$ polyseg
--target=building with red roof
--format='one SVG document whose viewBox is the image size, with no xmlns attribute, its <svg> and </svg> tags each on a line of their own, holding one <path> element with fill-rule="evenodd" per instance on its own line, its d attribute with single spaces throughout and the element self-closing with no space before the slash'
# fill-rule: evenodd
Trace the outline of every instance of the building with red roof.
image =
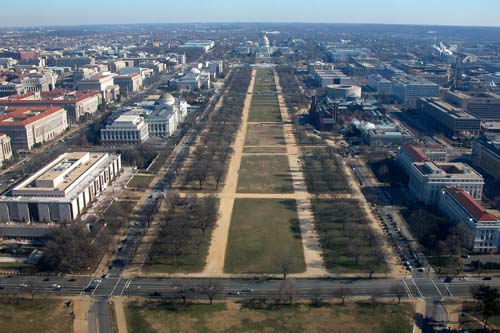
<svg viewBox="0 0 500 333">
<path fill-rule="evenodd" d="M 405 170 L 408 174 L 412 163 L 429 161 L 436 162 L 445 162 L 446 160 L 447 152 L 446 147 L 438 144 L 422 146 L 416 146 L 408 144 L 400 146 L 397 156 L 397 159 L 400 164 Z"/>
<path fill-rule="evenodd" d="M 474 237 L 471 246 L 475 252 L 487 253 L 492 252 L 497 252 L 500 248 L 500 215 L 498 211 L 488 211 L 477 202 L 468 192 L 461 188 L 455 187 L 447 187 L 442 190 L 438 206 L 441 212 L 456 223 L 462 223 L 470 229 Z"/>
<path fill-rule="evenodd" d="M 6 106 L 9 107 L 25 107 L 48 108 L 57 106 L 63 108 L 67 111 L 68 121 L 70 123 L 76 123 L 88 115 L 92 115 L 97 112 L 100 101 L 100 95 L 98 92 L 84 91 L 79 91 L 67 92 L 59 90 L 58 91 L 34 93 L 29 93 L 19 96 L 4 97 L 0 99 L 0 107 Z"/>
<path fill-rule="evenodd" d="M 51 107 L 0 107 L 0 132 L 6 133 L 11 139 L 11 144 L 14 149 L 30 149 L 36 144 L 42 144 L 55 138 L 61 134 L 69 127 L 67 119 L 67 114 L 64 108 L 55 106 Z"/>
</svg>

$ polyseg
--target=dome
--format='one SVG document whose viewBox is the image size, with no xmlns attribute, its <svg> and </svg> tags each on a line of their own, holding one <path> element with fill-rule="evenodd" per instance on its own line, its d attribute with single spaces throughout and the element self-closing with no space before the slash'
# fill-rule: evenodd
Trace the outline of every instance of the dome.
<svg viewBox="0 0 500 333">
<path fill-rule="evenodd" d="M 270 42 L 267 36 L 268 35 L 264 35 L 262 42 L 263 40 L 263 46 L 266 47 L 270 47 Z"/>
<path fill-rule="evenodd" d="M 164 93 L 161 98 L 161 99 L 165 104 L 169 105 L 173 105 L 175 102 L 175 98 L 172 94 L 168 93 Z"/>
<path fill-rule="evenodd" d="M 196 74 L 200 74 L 201 73 L 199 69 L 195 68 L 191 68 L 190 71 L 190 73 Z"/>
</svg>

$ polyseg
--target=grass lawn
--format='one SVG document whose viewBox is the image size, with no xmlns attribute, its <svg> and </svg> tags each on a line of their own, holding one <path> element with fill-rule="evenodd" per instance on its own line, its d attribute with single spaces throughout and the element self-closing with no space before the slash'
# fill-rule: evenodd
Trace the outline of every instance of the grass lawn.
<svg viewBox="0 0 500 333">
<path fill-rule="evenodd" d="M 287 258 L 295 258 L 290 272 L 304 272 L 305 264 L 300 229 L 296 211 L 296 205 L 294 200 L 252 199 L 237 199 L 234 204 L 224 270 L 228 273 L 280 273 L 280 264 Z"/>
<path fill-rule="evenodd" d="M 130 187 L 140 187 L 145 188 L 149 186 L 152 181 L 154 177 L 155 176 L 141 175 L 135 175 L 129 182 L 127 186 Z"/>
<path fill-rule="evenodd" d="M 268 147 L 262 146 L 264 147 L 244 147 L 243 152 L 245 154 L 258 154 L 260 153 L 265 154 L 269 154 L 273 153 L 278 154 L 286 154 L 286 147 Z"/>
<path fill-rule="evenodd" d="M 68 313 L 72 310 L 65 306 L 63 300 L 41 299 L 20 299 L 0 298 L 0 305 L 2 309 L 0 313 L 0 332 L 33 333 L 31 332 L 44 333 L 65 333 L 73 331 L 73 320 Z"/>
<path fill-rule="evenodd" d="M 365 304 L 327 305 L 320 307 L 314 307 L 307 305 L 294 305 L 290 306 L 276 305 L 267 305 L 263 308 L 254 308 L 232 303 L 208 305 L 200 304 L 186 306 L 167 304 L 160 305 L 156 304 L 142 305 L 131 303 L 125 309 L 129 333 L 178 332 L 256 332 L 329 332 L 333 333 L 350 332 L 395 333 L 412 333 L 412 322 L 414 314 L 414 308 L 408 304 L 395 305 L 391 304 Z"/>
<path fill-rule="evenodd" d="M 202 272 L 206 263 L 206 258 L 210 244 L 208 240 L 212 232 L 212 227 L 206 231 L 207 235 L 206 237 L 207 241 L 201 244 L 198 253 L 194 248 L 191 242 L 187 241 L 182 254 L 176 257 L 175 265 L 172 264 L 172 257 L 167 253 L 155 253 L 152 258 L 152 263 L 148 263 L 143 266 L 144 271 L 154 273 L 195 273 Z M 202 234 L 197 230 L 192 230 L 193 234 Z M 153 246 L 158 246 L 157 241 Z"/>
<path fill-rule="evenodd" d="M 479 323 L 470 317 L 465 315 L 462 319 L 464 320 L 463 329 L 467 329 L 471 330 L 478 329 L 483 329 L 482 320 L 482 313 L 480 303 L 472 303 L 466 302 L 468 303 L 463 303 L 463 312 L 479 320 Z M 488 325 L 496 328 L 500 328 L 500 315 L 493 315 L 488 320 Z"/>
<path fill-rule="evenodd" d="M 248 120 L 250 122 L 281 122 L 281 114 L 279 108 L 270 106 L 260 106 L 258 107 L 251 107 Z"/>
<path fill-rule="evenodd" d="M 111 218 L 129 213 L 133 213 L 132 212 L 137 202 L 137 200 L 131 201 L 132 200 L 122 201 L 118 201 L 114 200 L 108 207 L 104 213 L 104 217 L 107 218 Z"/>
<path fill-rule="evenodd" d="M 293 193 L 293 186 L 287 156 L 279 155 L 275 156 L 265 155 L 243 155 L 241 166 L 239 173 L 237 192 L 242 193 Z"/>
<path fill-rule="evenodd" d="M 369 273 L 372 269 L 375 272 L 385 272 L 387 266 L 383 256 L 383 252 L 376 240 L 367 220 L 357 202 L 352 200 L 320 200 L 318 210 L 316 200 L 313 200 L 316 224 L 323 252 L 326 267 L 329 271 L 337 273 Z M 356 257 L 358 257 L 358 261 L 356 264 Z"/>
<path fill-rule="evenodd" d="M 283 128 L 281 124 L 249 124 L 247 130 L 245 142 L 245 146 L 271 146 L 284 145 L 286 144 L 284 136 Z"/>
</svg>

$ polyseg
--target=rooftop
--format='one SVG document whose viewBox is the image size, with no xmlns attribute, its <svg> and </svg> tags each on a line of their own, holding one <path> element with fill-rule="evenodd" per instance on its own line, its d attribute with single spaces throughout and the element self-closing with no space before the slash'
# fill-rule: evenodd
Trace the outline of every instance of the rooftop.
<svg viewBox="0 0 500 333">
<path fill-rule="evenodd" d="M 45 107 L 42 106 L 38 107 L 4 107 L 0 108 L 0 126 L 24 126 L 34 122 L 48 116 L 61 111 L 64 111 L 64 108 L 58 107 Z"/>
<path fill-rule="evenodd" d="M 485 208 L 481 206 L 478 202 L 473 199 L 468 192 L 460 188 L 449 187 L 444 189 L 457 200 L 461 204 L 464 209 L 468 211 L 471 216 L 473 216 L 476 221 L 481 222 L 494 221 L 498 221 L 497 217 L 487 212 Z"/>
<path fill-rule="evenodd" d="M 424 101 L 439 111 L 446 114 L 451 117 L 457 119 L 462 119 L 467 120 L 465 119 L 473 120 L 477 118 L 465 112 L 460 108 L 456 107 L 451 104 L 446 102 L 439 98 L 419 98 Z"/>
</svg>

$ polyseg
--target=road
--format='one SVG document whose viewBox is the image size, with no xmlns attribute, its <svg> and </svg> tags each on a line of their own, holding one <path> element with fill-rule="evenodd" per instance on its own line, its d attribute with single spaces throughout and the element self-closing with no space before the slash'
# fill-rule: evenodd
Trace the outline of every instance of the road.
<svg viewBox="0 0 500 333">
<path fill-rule="evenodd" d="M 112 332 L 112 319 L 111 315 L 108 301 L 107 297 L 96 297 L 88 312 L 88 332 L 91 333 Z"/>
<path fill-rule="evenodd" d="M 168 297 L 175 297 L 180 284 L 190 291 L 191 298 L 205 298 L 201 287 L 209 283 L 207 279 L 185 278 L 134 278 L 126 279 L 119 277 L 113 277 L 95 280 L 89 277 L 79 277 L 72 279 L 67 277 L 17 276 L 5 277 L 0 277 L 0 292 L 9 294 L 16 293 L 63 295 L 91 295 L 97 300 L 113 296 L 145 296 L 160 295 Z M 298 297 L 308 298 L 313 296 L 319 289 L 323 298 L 334 297 L 340 288 L 346 288 L 346 295 L 354 296 L 396 297 L 396 289 L 403 290 L 406 298 L 421 298 L 431 300 L 446 297 L 471 297 L 471 287 L 483 283 L 500 289 L 500 277 L 487 281 L 481 279 L 457 280 L 447 283 L 435 278 L 419 277 L 420 278 L 390 279 L 299 279 L 294 281 Z M 255 292 L 247 294 L 243 293 L 238 297 L 265 298 L 276 298 L 280 296 L 280 290 L 284 280 L 260 278 L 246 279 L 229 278 L 212 280 L 217 282 L 220 292 L 218 298 L 230 297 L 228 291 L 240 291 L 246 288 L 252 288 Z M 102 304 L 95 313 L 103 313 Z M 52 284 L 59 284 L 62 288 L 54 288 Z"/>
</svg>

